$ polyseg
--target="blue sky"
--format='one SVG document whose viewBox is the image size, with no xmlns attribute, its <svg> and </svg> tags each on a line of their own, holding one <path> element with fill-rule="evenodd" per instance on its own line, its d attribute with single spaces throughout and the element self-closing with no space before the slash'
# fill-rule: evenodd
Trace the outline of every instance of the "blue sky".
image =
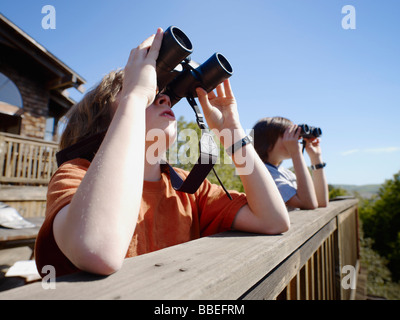
<svg viewBox="0 0 400 320">
<path fill-rule="evenodd" d="M 87 80 L 86 89 L 91 88 L 108 71 L 125 66 L 130 50 L 160 27 L 165 28 L 175 24 L 188 35 L 194 46 L 193 59 L 201 63 L 217 51 L 225 54 L 235 70 L 231 81 L 238 103 L 241 122 L 244 128 L 251 129 L 258 119 L 267 116 L 284 116 L 297 123 L 307 123 L 323 129 L 322 146 L 328 182 L 332 184 L 369 184 L 382 183 L 400 170 L 400 60 L 400 2 L 396 0 L 327 0 L 247 0 L 155 1 L 117 0 L 112 1 L 40 0 L 1 0 L 0 12 Z M 41 12 L 43 5 L 53 5 L 56 10 L 56 30 L 43 29 L 41 23 L 44 16 Z M 342 8 L 346 5 L 353 5 L 356 11 L 356 30 L 342 29 Z M 177 116 L 183 115 L 187 121 L 195 119 L 185 100 L 173 107 Z M 82 98 L 78 91 L 71 90 L 71 96 L 76 100 Z M 290 167 L 291 161 L 285 161 L 283 166 Z"/>
</svg>

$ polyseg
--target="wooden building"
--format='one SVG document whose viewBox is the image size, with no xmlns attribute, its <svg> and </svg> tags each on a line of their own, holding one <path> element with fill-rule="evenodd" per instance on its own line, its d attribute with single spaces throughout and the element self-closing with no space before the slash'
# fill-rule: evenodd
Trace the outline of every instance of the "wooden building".
<svg viewBox="0 0 400 320">
<path fill-rule="evenodd" d="M 52 140 L 55 133 L 58 120 L 75 102 L 68 97 L 66 89 L 74 87 L 82 93 L 85 80 L 46 49 L 5 17 L 0 14 L 0 131 L 41 139 Z"/>
<path fill-rule="evenodd" d="M 0 14 L 0 200 L 16 208 L 24 217 L 39 216 L 44 215 L 45 193 L 47 184 L 56 167 L 55 154 L 58 148 L 57 143 L 57 125 L 60 119 L 75 102 L 68 95 L 67 89 L 74 88 L 83 93 L 85 80 L 78 74 L 4 16 Z"/>
</svg>

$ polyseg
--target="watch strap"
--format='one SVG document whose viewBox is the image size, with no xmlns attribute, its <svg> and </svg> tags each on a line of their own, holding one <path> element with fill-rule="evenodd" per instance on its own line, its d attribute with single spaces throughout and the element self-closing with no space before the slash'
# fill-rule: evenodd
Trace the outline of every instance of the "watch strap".
<svg viewBox="0 0 400 320">
<path fill-rule="evenodd" d="M 233 154 L 238 150 L 245 146 L 245 145 L 249 144 L 253 142 L 253 140 L 251 136 L 248 135 L 238 141 L 230 147 L 226 149 L 227 154 L 231 156 Z"/>
<path fill-rule="evenodd" d="M 326 163 L 324 162 L 322 163 L 320 163 L 315 165 L 311 165 L 311 169 L 314 170 L 320 169 L 325 167 L 326 165 Z"/>
</svg>

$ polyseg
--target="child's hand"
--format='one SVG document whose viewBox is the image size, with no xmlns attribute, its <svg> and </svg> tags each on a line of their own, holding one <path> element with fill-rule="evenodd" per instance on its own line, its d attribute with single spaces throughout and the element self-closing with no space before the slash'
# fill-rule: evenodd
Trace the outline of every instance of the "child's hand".
<svg viewBox="0 0 400 320">
<path fill-rule="evenodd" d="M 301 147 L 299 143 L 299 137 L 301 132 L 301 128 L 297 125 L 290 125 L 285 131 L 282 140 L 282 142 L 287 151 L 292 158 L 294 154 L 301 153 Z"/>
<path fill-rule="evenodd" d="M 240 130 L 244 132 L 240 124 L 236 101 L 231 88 L 229 80 L 225 80 L 222 84 L 218 85 L 216 89 L 217 95 L 213 91 L 207 94 L 207 92 L 201 88 L 196 88 L 197 95 L 203 110 L 204 115 L 210 128 L 220 132 L 224 129 L 232 130 L 232 134 L 236 130 Z M 229 147 L 232 143 L 230 141 Z"/>
<path fill-rule="evenodd" d="M 305 139 L 306 143 L 306 148 L 305 148 L 312 162 L 314 160 L 316 161 L 320 161 L 318 160 L 321 156 L 321 152 L 320 141 L 317 137 L 316 139 Z"/>
<path fill-rule="evenodd" d="M 124 77 L 123 86 L 121 94 L 121 98 L 125 97 L 132 94 L 143 97 L 147 102 L 147 106 L 151 105 L 155 99 L 157 87 L 156 63 L 161 45 L 163 36 L 163 32 L 161 28 L 158 27 L 157 34 L 149 37 L 136 48 L 131 51 L 130 56 L 124 70 Z"/>
</svg>

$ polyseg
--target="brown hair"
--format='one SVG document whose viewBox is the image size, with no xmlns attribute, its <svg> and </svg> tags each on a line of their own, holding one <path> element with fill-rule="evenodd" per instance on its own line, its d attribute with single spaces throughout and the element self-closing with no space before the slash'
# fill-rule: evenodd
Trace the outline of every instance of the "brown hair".
<svg viewBox="0 0 400 320">
<path fill-rule="evenodd" d="M 73 106 L 71 108 L 64 117 L 67 122 L 65 129 L 62 134 L 60 141 L 60 150 L 72 145 L 82 139 L 87 138 L 95 134 L 106 130 L 110 124 L 112 119 L 111 107 L 112 103 L 116 101 L 116 96 L 122 87 L 124 72 L 122 69 L 117 71 L 113 71 L 103 77 L 99 84 L 85 95 L 82 100 Z"/>
<path fill-rule="evenodd" d="M 279 137 L 283 136 L 284 133 L 287 127 L 293 123 L 291 121 L 285 118 L 281 117 L 267 117 L 262 119 L 261 119 L 254 125 L 253 130 L 254 145 L 255 149 L 260 157 L 264 163 L 268 162 L 268 156 L 269 152 L 273 149 Z"/>
</svg>

